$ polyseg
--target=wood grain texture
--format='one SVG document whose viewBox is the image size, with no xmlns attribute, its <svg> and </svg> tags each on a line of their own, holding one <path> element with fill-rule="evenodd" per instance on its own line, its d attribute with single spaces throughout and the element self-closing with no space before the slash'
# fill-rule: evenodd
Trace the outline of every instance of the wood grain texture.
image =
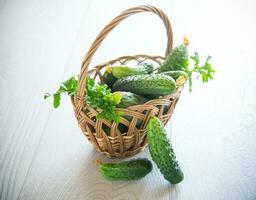
<svg viewBox="0 0 256 200">
<path fill-rule="evenodd" d="M 256 200 L 256 176 L 254 172 L 256 167 L 256 83 L 255 79 L 256 69 L 255 53 L 256 49 L 255 30 L 256 19 L 254 10 L 256 6 L 254 0 L 201 1 L 151 1 L 141 0 L 137 2 L 112 0 L 106 1 L 74 1 L 63 0 L 45 1 L 33 0 L 17 1 L 0 1 L 0 89 L 1 93 L 0 104 L 0 200 L 59 200 L 72 199 L 104 200 L 135 199 L 192 200 L 196 199 L 215 200 Z M 176 186 L 169 185 L 162 177 L 154 164 L 154 171 L 141 180 L 128 182 L 110 182 L 101 178 L 92 161 L 95 159 L 110 160 L 97 153 L 85 138 L 77 125 L 69 98 L 63 98 L 60 109 L 53 110 L 49 101 L 43 101 L 42 96 L 45 91 L 54 90 L 59 83 L 73 74 L 78 73 L 83 56 L 96 35 L 107 23 L 121 11 L 131 6 L 150 3 L 160 7 L 167 13 L 173 26 L 175 44 L 180 43 L 183 33 L 187 34 L 191 41 L 191 51 L 207 52 L 213 56 L 213 62 L 217 70 L 215 80 L 206 85 L 201 85 L 200 80 L 195 82 L 192 94 L 185 89 L 175 111 L 172 122 L 172 141 L 185 175 L 184 181 Z M 93 65 L 122 55 L 141 53 L 163 55 L 167 38 L 162 37 L 164 28 L 154 16 L 145 14 L 128 19 L 109 35 L 93 59 Z M 148 149 L 136 156 L 150 158 Z"/>
</svg>

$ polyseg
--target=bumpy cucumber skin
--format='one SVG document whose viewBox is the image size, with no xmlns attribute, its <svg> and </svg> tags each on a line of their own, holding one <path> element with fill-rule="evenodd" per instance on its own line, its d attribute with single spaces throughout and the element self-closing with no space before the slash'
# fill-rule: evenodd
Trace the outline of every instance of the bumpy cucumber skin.
<svg viewBox="0 0 256 200">
<path fill-rule="evenodd" d="M 156 117 L 151 117 L 148 123 L 147 128 L 147 139 L 149 146 L 149 150 L 152 158 L 160 170 L 166 180 L 173 184 L 176 184 L 180 182 L 184 179 L 184 176 L 182 171 L 176 160 L 176 157 L 171 145 L 168 139 L 167 140 L 167 135 L 163 125 L 160 120 Z"/>
<path fill-rule="evenodd" d="M 149 100 L 147 99 L 142 96 L 129 92 L 121 92 L 122 96 L 121 101 L 117 106 L 119 108 L 127 108 L 127 107 L 139 104 L 142 104 Z"/>
<path fill-rule="evenodd" d="M 117 79 L 111 72 L 105 71 L 103 75 L 104 80 L 104 84 L 105 84 L 111 89 L 113 85 L 117 80 Z"/>
<path fill-rule="evenodd" d="M 162 72 L 161 74 L 167 75 L 170 76 L 175 80 L 177 80 L 180 76 L 184 76 L 187 80 L 187 73 L 183 71 L 179 70 L 175 71 L 170 71 Z"/>
<path fill-rule="evenodd" d="M 152 163 L 147 159 L 133 159 L 133 160 L 121 162 L 119 163 L 104 163 L 100 165 L 100 171 L 103 177 L 104 177 L 111 180 L 134 180 L 139 179 L 145 176 L 152 171 Z"/>
<path fill-rule="evenodd" d="M 113 91 L 123 91 L 132 92 L 136 94 L 143 95 L 150 95 L 159 96 L 168 95 L 174 92 L 176 88 L 176 84 L 174 79 L 169 76 L 161 74 L 150 74 L 148 75 L 138 75 L 126 77 L 117 80 L 113 86 Z"/>
<path fill-rule="evenodd" d="M 139 65 L 134 67 L 126 66 L 112 66 L 112 72 L 115 77 L 119 79 L 120 78 L 135 75 L 149 74 L 153 72 L 153 66 L 148 64 L 143 64 L 145 65 Z"/>
<path fill-rule="evenodd" d="M 184 66 L 187 64 L 188 60 L 188 50 L 186 45 L 180 45 L 176 47 L 172 50 L 172 51 L 167 57 L 163 64 L 161 66 L 159 70 L 159 72 L 171 71 L 180 70 L 184 71 Z"/>
</svg>

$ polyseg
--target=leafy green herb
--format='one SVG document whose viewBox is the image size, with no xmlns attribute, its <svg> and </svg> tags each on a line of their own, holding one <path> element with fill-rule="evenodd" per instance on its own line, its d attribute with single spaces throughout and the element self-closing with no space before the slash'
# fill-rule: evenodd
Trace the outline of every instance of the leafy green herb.
<svg viewBox="0 0 256 200">
<path fill-rule="evenodd" d="M 70 96 L 76 94 L 77 90 L 77 80 L 75 76 L 72 76 L 71 78 L 62 83 L 58 90 L 53 94 L 46 93 L 44 96 L 44 99 L 46 99 L 51 96 L 53 96 L 53 104 L 54 108 L 55 108 L 59 107 L 61 98 L 61 93 L 66 93 Z"/>
<path fill-rule="evenodd" d="M 124 113 L 115 111 L 116 105 L 120 103 L 122 96 L 120 92 L 111 93 L 111 92 L 110 88 L 109 90 L 106 85 L 95 85 L 95 83 L 93 79 L 87 78 L 86 81 L 86 86 L 87 94 L 86 101 L 94 108 L 101 109 L 101 112 L 97 115 L 97 119 L 102 118 L 106 119 L 110 121 L 120 122 L 121 120 L 121 115 Z"/>
<path fill-rule="evenodd" d="M 185 65 L 185 71 L 187 74 L 188 75 L 189 91 L 192 91 L 192 77 L 194 73 L 198 74 L 198 78 L 201 74 L 202 82 L 204 83 L 208 82 L 211 79 L 213 79 L 213 75 L 215 72 L 214 68 L 213 70 L 210 63 L 209 64 L 209 60 L 212 58 L 209 56 L 207 57 L 205 62 L 204 65 L 200 65 L 200 62 L 199 55 L 196 51 L 193 56 L 190 56 L 191 60 L 195 61 L 194 62 L 194 66 L 193 69 L 190 70 L 189 68 L 189 64 Z"/>
<path fill-rule="evenodd" d="M 95 85 L 95 84 L 94 80 L 88 77 L 86 80 L 86 89 L 87 93 L 86 100 L 92 107 L 100 110 L 101 112 L 97 115 L 97 119 L 102 118 L 106 119 L 110 121 L 120 122 L 121 118 L 122 112 L 117 112 L 115 111 L 116 105 L 120 103 L 122 96 L 120 92 L 111 93 L 111 92 L 110 88 L 109 90 L 106 85 Z M 61 99 L 61 95 L 62 93 L 66 93 L 70 96 L 75 95 L 77 92 L 77 86 L 78 82 L 76 77 L 72 76 L 71 78 L 62 83 L 58 90 L 53 94 L 46 93 L 44 96 L 44 100 L 51 96 L 53 96 L 53 104 L 54 108 L 55 108 L 59 107 Z"/>
</svg>

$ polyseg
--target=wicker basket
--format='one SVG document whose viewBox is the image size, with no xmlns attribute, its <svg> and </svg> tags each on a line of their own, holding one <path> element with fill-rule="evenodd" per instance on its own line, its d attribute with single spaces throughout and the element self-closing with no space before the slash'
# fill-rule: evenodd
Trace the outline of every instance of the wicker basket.
<svg viewBox="0 0 256 200">
<path fill-rule="evenodd" d="M 87 75 L 100 81 L 103 81 L 102 73 L 105 67 L 114 64 L 125 64 L 132 61 L 133 62 L 140 63 L 146 61 L 154 62 L 158 67 L 163 61 L 165 57 L 157 56 L 142 55 L 128 56 L 123 56 L 99 65 L 88 71 L 88 69 L 91 59 L 103 40 L 111 30 L 123 20 L 131 15 L 142 12 L 151 12 L 159 16 L 165 25 L 167 32 L 167 46 L 165 55 L 168 55 L 172 48 L 173 35 L 171 26 L 167 16 L 158 8 L 151 6 L 137 6 L 124 11 L 110 22 L 99 34 L 91 46 L 82 63 L 78 84 L 78 92 L 76 96 L 72 98 L 73 107 L 80 127 L 85 135 L 98 151 L 112 158 L 119 158 L 131 156 L 143 150 L 147 145 L 145 128 L 149 119 L 152 114 L 156 115 L 165 125 L 168 122 L 173 112 L 181 93 L 182 87 L 178 88 L 176 92 L 171 95 L 158 99 L 151 100 L 143 104 L 129 107 L 125 109 L 115 109 L 123 112 L 124 114 L 120 123 L 110 122 L 103 119 L 96 119 L 98 112 L 84 101 L 85 91 L 84 83 Z M 123 128 L 120 128 L 121 126 L 126 128 L 127 131 L 123 132 Z M 108 135 L 104 130 L 109 129 Z"/>
</svg>

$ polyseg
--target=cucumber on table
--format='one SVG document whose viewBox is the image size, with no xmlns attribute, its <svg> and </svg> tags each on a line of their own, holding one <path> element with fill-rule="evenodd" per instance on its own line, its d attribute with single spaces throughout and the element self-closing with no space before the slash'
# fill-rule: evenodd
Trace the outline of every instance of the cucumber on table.
<svg viewBox="0 0 256 200">
<path fill-rule="evenodd" d="M 162 74 L 150 74 L 146 75 L 137 75 L 121 78 L 116 81 L 113 86 L 113 91 L 123 91 L 132 92 L 136 94 L 148 96 L 147 95 L 161 96 L 168 95 L 174 92 L 176 88 L 176 84 L 174 79 L 169 76 Z"/>
<path fill-rule="evenodd" d="M 112 66 L 111 69 L 112 73 L 115 77 L 119 79 L 120 78 L 135 75 L 147 74 L 151 74 L 152 73 L 154 68 L 153 67 L 151 64 L 148 64 L 144 63 L 143 65 L 139 65 L 134 67 L 122 65 L 118 66 Z"/>
<path fill-rule="evenodd" d="M 147 128 L 147 139 L 149 146 L 149 150 L 152 158 L 160 170 L 166 180 L 173 184 L 176 184 L 182 181 L 184 177 L 183 173 L 176 159 L 176 157 L 172 147 L 167 137 L 166 130 L 165 132 L 164 126 L 160 120 L 157 117 L 153 116 L 155 117 L 151 117 L 148 123 Z"/>
<path fill-rule="evenodd" d="M 151 162 L 147 159 L 134 159 L 132 160 L 126 161 L 118 163 L 104 163 L 100 164 L 100 171 L 102 175 L 103 176 L 108 179 L 113 180 L 134 180 L 139 179 L 145 176 L 152 171 L 152 166 Z"/>
</svg>

